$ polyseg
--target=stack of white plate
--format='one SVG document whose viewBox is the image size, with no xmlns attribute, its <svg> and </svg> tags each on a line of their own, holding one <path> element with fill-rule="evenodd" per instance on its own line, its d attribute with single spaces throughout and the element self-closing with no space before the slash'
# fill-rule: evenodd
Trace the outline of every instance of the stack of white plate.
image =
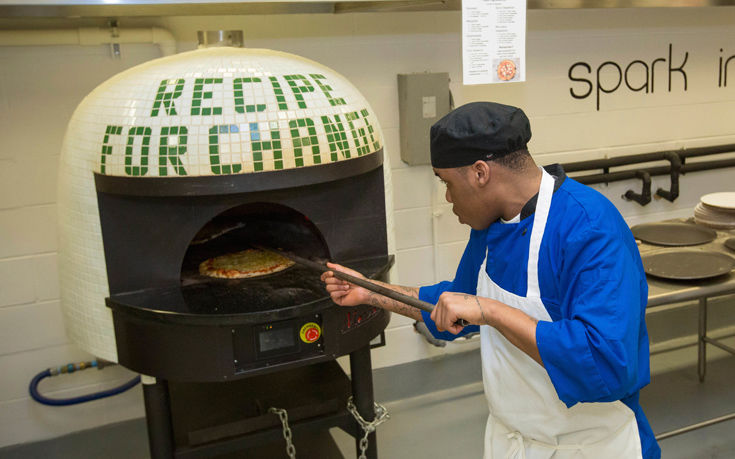
<svg viewBox="0 0 735 459">
<path fill-rule="evenodd" d="M 720 229 L 735 229 L 735 192 L 718 192 L 705 195 L 700 198 L 700 202 L 695 206 L 694 213 L 694 218 L 696 223 L 710 227 Z"/>
</svg>

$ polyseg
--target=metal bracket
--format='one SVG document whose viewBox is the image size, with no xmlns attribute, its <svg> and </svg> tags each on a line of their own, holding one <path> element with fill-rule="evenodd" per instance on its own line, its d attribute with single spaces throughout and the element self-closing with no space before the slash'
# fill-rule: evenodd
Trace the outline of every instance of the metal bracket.
<svg viewBox="0 0 735 459">
<path fill-rule="evenodd" d="M 112 40 L 111 41 L 110 46 L 112 57 L 115 59 L 121 59 L 121 51 L 120 44 L 115 41 L 120 35 L 118 27 L 118 20 L 110 20 L 108 23 Z"/>
</svg>

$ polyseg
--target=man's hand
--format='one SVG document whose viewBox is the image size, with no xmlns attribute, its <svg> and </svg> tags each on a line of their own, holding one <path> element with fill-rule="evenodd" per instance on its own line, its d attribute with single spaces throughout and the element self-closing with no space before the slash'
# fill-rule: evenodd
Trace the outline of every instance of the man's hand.
<svg viewBox="0 0 735 459">
<path fill-rule="evenodd" d="M 336 277 L 333 271 L 326 271 L 321 275 L 321 279 L 326 285 L 326 289 L 335 303 L 341 306 L 353 306 L 369 303 L 369 291 L 361 287 L 352 284 Z M 359 278 L 366 278 L 358 272 L 334 263 L 327 263 L 327 266 L 333 270 L 343 272 Z"/>
<path fill-rule="evenodd" d="M 440 332 L 446 330 L 454 334 L 459 333 L 463 327 L 455 324 L 460 318 L 472 324 L 483 325 L 489 325 L 497 330 L 508 340 L 542 366 L 544 365 L 539 353 L 535 337 L 537 320 L 519 309 L 504 304 L 492 299 L 460 293 L 446 292 L 441 295 L 431 317 Z"/>
<path fill-rule="evenodd" d="M 362 304 L 371 305 L 404 315 L 415 320 L 423 320 L 420 310 L 414 307 L 350 283 L 336 277 L 333 271 L 339 271 L 359 278 L 366 279 L 362 274 L 340 265 L 332 263 L 327 263 L 327 267 L 332 269 L 321 274 L 321 279 L 326 285 L 326 290 L 330 295 L 333 302 L 341 306 L 356 306 Z M 418 288 L 406 287 L 389 284 L 371 279 L 371 282 L 412 297 L 418 298 Z"/>
<path fill-rule="evenodd" d="M 448 292 L 443 292 L 440 297 L 431 317 L 440 332 L 446 330 L 453 334 L 457 334 L 465 327 L 455 324 L 460 318 L 472 324 L 478 324 L 483 325 L 488 323 L 484 319 L 484 315 L 479 297 L 462 293 Z"/>
</svg>

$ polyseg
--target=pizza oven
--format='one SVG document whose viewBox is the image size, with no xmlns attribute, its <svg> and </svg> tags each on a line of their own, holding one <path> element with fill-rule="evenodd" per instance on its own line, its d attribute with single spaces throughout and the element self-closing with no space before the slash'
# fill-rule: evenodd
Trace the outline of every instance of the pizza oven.
<svg viewBox="0 0 735 459">
<path fill-rule="evenodd" d="M 388 314 L 374 307 L 341 308 L 331 303 L 317 272 L 298 264 L 276 273 L 244 279 L 221 279 L 199 274 L 199 265 L 207 259 L 256 247 L 269 247 L 317 261 L 335 260 L 363 271 L 367 276 L 378 277 L 385 275 L 391 263 L 387 248 L 381 151 L 346 162 L 298 170 L 305 185 L 294 187 L 292 174 L 275 171 L 262 173 L 262 186 L 255 186 L 245 176 L 223 179 L 228 183 L 222 187 L 219 177 L 173 179 L 153 182 L 144 178 L 124 178 L 95 175 L 110 294 L 105 301 L 112 311 L 119 363 L 140 373 L 177 381 L 221 381 L 339 357 L 365 345 L 379 335 L 388 323 Z"/>
<path fill-rule="evenodd" d="M 208 259 L 247 250 L 275 249 L 320 262 L 332 260 L 352 267 L 373 278 L 385 278 L 393 260 L 388 251 L 382 141 L 377 121 L 367 102 L 349 82 L 328 68 L 296 56 L 265 50 L 203 49 L 146 63 L 110 79 L 89 95 L 73 115 L 64 145 L 60 183 L 62 302 L 69 333 L 83 348 L 144 375 L 144 392 L 152 457 L 200 457 L 283 441 L 279 419 L 268 411 L 269 405 L 290 410 L 295 434 L 340 427 L 357 438 L 362 432 L 346 408 L 348 397 L 354 397 L 359 412 L 368 420 L 374 415 L 369 348 L 382 344 L 390 313 L 374 307 L 341 308 L 331 302 L 319 278 L 321 273 L 297 264 L 278 272 L 246 278 L 216 278 L 201 273 L 198 266 Z M 350 355 L 351 378 L 339 369 L 335 358 Z M 375 458 L 375 434 L 369 438 Z"/>
</svg>

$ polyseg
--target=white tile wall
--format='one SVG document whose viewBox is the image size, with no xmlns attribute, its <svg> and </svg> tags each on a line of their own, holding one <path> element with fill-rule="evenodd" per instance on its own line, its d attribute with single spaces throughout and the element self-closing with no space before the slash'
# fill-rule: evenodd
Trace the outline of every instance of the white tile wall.
<svg viewBox="0 0 735 459">
<path fill-rule="evenodd" d="M 430 284 L 435 282 L 434 267 L 434 247 L 424 247 L 411 249 L 399 250 L 396 255 L 397 277 L 396 282 L 401 285 L 412 286 L 417 286 Z"/>
<path fill-rule="evenodd" d="M 391 366 L 418 360 L 449 354 L 468 351 L 479 348 L 479 339 L 475 338 L 467 339 L 460 339 L 455 342 L 450 343 L 445 347 L 437 347 L 426 342 L 424 338 L 416 332 L 410 324 L 386 330 L 386 342 L 390 343 L 388 346 L 374 350 L 372 354 L 372 362 L 375 367 Z M 397 348 L 402 351 L 397 353 Z"/>
<path fill-rule="evenodd" d="M 436 180 L 431 167 L 427 166 L 417 166 L 399 169 L 394 171 L 392 177 L 394 188 L 394 209 L 399 210 L 430 206 L 432 200 L 431 189 L 432 183 Z"/>
<path fill-rule="evenodd" d="M 27 397 L 28 384 L 18 384 L 18 379 L 27 382 L 42 370 L 58 367 L 60 363 L 90 361 L 90 355 L 72 344 L 62 344 L 21 352 L 4 355 L 0 357 L 0 367 L 7 368 L 13 367 L 18 373 L 20 378 L 0 378 L 0 391 L 3 395 L 4 400 L 20 400 Z M 93 385 L 131 379 L 136 374 L 120 366 L 114 366 L 99 370 L 94 368 L 70 374 L 61 375 L 44 379 L 38 388 L 44 395 L 55 396 L 62 396 L 56 394 L 84 388 L 81 393 L 86 393 L 87 387 Z"/>
<path fill-rule="evenodd" d="M 0 308 L 0 348 L 4 354 L 10 354 L 64 344 L 68 342 L 64 328 L 60 305 L 58 300 L 31 304 Z"/>
<path fill-rule="evenodd" d="M 137 386 L 132 389 L 114 397 L 78 405 L 63 407 L 52 407 L 29 402 L 27 398 L 0 402 L 0 445 L 11 445 L 51 438 L 78 431 L 95 428 L 103 425 L 143 417 L 144 413 L 141 387 Z M 63 391 L 48 395 L 59 398 L 71 397 L 111 388 L 123 383 L 125 379 L 112 382 L 79 388 L 73 391 Z"/>
<path fill-rule="evenodd" d="M 0 259 L 11 257 L 52 252 L 57 249 L 56 215 L 54 205 L 43 205 L 26 207 L 8 210 L 0 210 Z"/>
<path fill-rule="evenodd" d="M 383 130 L 383 135 L 385 152 L 389 155 L 390 162 L 392 170 L 410 167 L 407 165 L 409 164 L 403 162 L 400 157 L 400 137 L 398 128 L 384 127 Z"/>
<path fill-rule="evenodd" d="M 391 320 L 388 326 L 389 329 L 399 328 L 405 326 L 412 326 L 415 321 L 411 318 L 398 314 L 391 314 Z"/>
<path fill-rule="evenodd" d="M 523 106 L 531 118 L 534 136 L 530 147 L 538 163 L 545 164 L 701 145 L 735 143 L 735 74 L 729 88 L 716 88 L 716 57 L 721 46 L 734 55 L 735 23 L 731 8 L 676 8 L 666 9 L 533 10 L 528 13 L 528 83 L 497 86 L 461 86 L 460 19 L 459 12 L 316 15 L 175 17 L 134 20 L 139 24 L 165 26 L 177 37 L 179 50 L 194 49 L 196 30 L 244 29 L 246 46 L 270 48 L 299 54 L 322 63 L 347 76 L 364 94 L 380 119 L 392 170 L 396 254 L 395 282 L 405 285 L 421 285 L 452 277 L 470 229 L 457 223 L 429 166 L 410 167 L 400 161 L 396 74 L 428 71 L 450 73 L 450 86 L 457 104 L 486 99 Z M 66 341 L 58 305 L 58 273 L 55 265 L 56 237 L 55 197 L 57 157 L 69 117 L 82 98 L 111 75 L 159 55 L 157 46 L 125 45 L 122 59 L 110 59 L 109 47 L 0 47 L 0 373 L 0 446 L 39 439 L 143 415 L 139 388 L 116 397 L 72 408 L 47 408 L 31 402 L 24 393 L 30 378 L 44 368 L 91 357 Z M 668 43 L 673 43 L 676 57 L 684 49 L 690 50 L 689 91 L 652 94 L 620 94 L 603 98 L 604 110 L 596 111 L 590 100 L 574 101 L 568 94 L 567 68 L 580 59 L 596 64 L 608 59 L 624 61 L 637 57 L 648 60 L 668 53 Z M 628 182 L 595 186 L 618 207 L 630 223 L 690 214 L 700 194 L 732 187 L 732 170 L 682 176 L 682 195 L 674 204 L 658 200 L 645 207 L 623 201 L 619 196 L 638 183 Z M 410 319 L 395 316 L 387 332 L 388 346 L 375 351 L 373 361 L 376 368 L 478 347 L 476 341 L 455 343 L 440 349 L 427 344 L 413 330 Z M 44 388 L 61 394 L 124 381 L 129 376 L 120 368 L 48 381 Z M 665 178 L 655 177 L 653 187 L 669 187 Z"/>
<path fill-rule="evenodd" d="M 0 160 L 0 209 L 14 208 L 33 205 L 54 203 L 56 199 L 58 155 L 53 157 L 26 156 L 12 159 Z"/>
<path fill-rule="evenodd" d="M 396 244 L 398 250 L 430 246 L 433 244 L 432 225 L 432 212 L 430 207 L 419 207 L 394 211 Z"/>
<path fill-rule="evenodd" d="M 466 240 L 459 240 L 461 241 L 444 244 L 438 244 L 436 247 L 436 272 L 437 270 L 436 276 L 437 280 L 451 279 L 455 278 L 456 268 L 463 253 L 466 244 Z"/>
<path fill-rule="evenodd" d="M 29 258 L 11 259 L 0 260 L 0 307 L 11 305 L 16 305 L 29 303 L 35 301 L 36 297 L 34 282 L 34 271 L 35 259 Z"/>
<path fill-rule="evenodd" d="M 445 203 L 436 205 L 433 212 L 436 238 L 436 243 L 443 244 L 460 241 L 466 241 L 469 237 L 470 231 L 470 227 L 459 223 L 455 214 L 453 213 L 451 204 Z"/>
<path fill-rule="evenodd" d="M 40 255 L 33 258 L 33 274 L 35 298 L 39 301 L 45 301 L 59 298 L 59 277 L 57 260 L 57 256 L 54 254 Z"/>
<path fill-rule="evenodd" d="M 12 207 L 16 200 L 15 196 L 17 188 L 17 181 L 18 174 L 16 174 L 17 168 L 17 164 L 15 160 L 11 159 L 0 159 L 0 208 L 5 208 Z"/>
</svg>

